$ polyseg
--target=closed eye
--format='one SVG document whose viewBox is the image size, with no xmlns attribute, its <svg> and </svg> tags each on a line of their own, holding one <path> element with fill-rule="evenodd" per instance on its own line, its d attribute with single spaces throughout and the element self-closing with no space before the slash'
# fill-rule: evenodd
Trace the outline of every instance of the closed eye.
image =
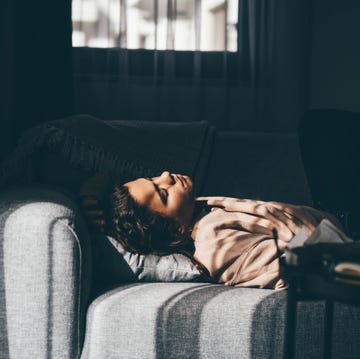
<svg viewBox="0 0 360 359">
<path fill-rule="evenodd" d="M 148 177 L 147 180 L 151 181 L 156 191 L 160 198 L 160 199 L 165 206 L 167 204 L 168 192 L 166 189 L 162 188 L 161 188 L 156 184 L 154 183 L 152 178 Z"/>
<path fill-rule="evenodd" d="M 162 200 L 163 204 L 165 204 L 166 206 L 168 195 L 168 191 L 166 189 L 160 188 L 158 192 L 161 200 Z"/>
</svg>

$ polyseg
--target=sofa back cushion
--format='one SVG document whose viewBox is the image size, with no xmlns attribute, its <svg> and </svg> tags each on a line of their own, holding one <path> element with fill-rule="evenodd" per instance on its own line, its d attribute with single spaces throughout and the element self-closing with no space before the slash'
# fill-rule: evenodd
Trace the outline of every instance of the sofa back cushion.
<svg viewBox="0 0 360 359">
<path fill-rule="evenodd" d="M 247 132 L 219 132 L 216 136 L 209 168 L 204 186 L 203 196 L 223 196 L 258 199 L 266 201 L 271 200 L 290 203 L 311 205 L 312 201 L 302 162 L 297 135 L 293 133 L 269 133 Z"/>
</svg>

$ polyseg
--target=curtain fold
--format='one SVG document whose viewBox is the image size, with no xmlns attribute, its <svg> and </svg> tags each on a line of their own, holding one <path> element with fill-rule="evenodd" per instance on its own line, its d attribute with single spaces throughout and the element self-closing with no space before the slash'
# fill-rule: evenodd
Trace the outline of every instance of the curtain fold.
<svg viewBox="0 0 360 359">
<path fill-rule="evenodd" d="M 244 78 L 248 80 L 249 88 L 247 92 L 246 101 L 242 102 L 247 124 L 243 123 L 243 125 L 253 130 L 274 131 L 272 130 L 296 132 L 299 116 L 307 109 L 308 85 L 308 67 L 310 54 L 308 41 L 310 28 L 309 18 L 310 14 L 310 3 L 306 0 L 289 1 L 283 0 L 274 1 L 262 0 L 240 0 L 239 13 L 239 63 L 240 71 L 245 74 Z M 234 128 L 239 128 L 239 123 L 234 123 Z M 247 84 L 243 84 L 244 90 Z"/>
<path fill-rule="evenodd" d="M 223 130 L 267 131 L 296 132 L 299 115 L 307 109 L 307 68 L 309 61 L 308 45 L 309 19 L 309 0 L 238 0 L 237 52 L 231 52 L 229 42 L 230 26 L 227 20 L 234 16 L 229 0 L 223 0 L 224 12 L 219 18 L 213 10 L 214 19 L 223 21 L 216 30 L 219 37 L 223 36 L 224 49 L 220 51 L 202 51 L 204 31 L 210 31 L 201 16 L 206 0 L 195 0 L 191 2 L 194 14 L 193 29 L 193 51 L 177 51 L 177 27 L 182 21 L 182 13 L 178 11 L 182 0 L 151 0 L 152 8 L 154 38 L 152 50 L 116 48 L 90 50 L 85 47 L 73 48 L 77 65 L 74 70 L 75 80 L 75 102 L 77 112 L 85 112 L 107 119 L 148 120 L 155 121 L 195 121 L 206 120 Z M 93 61 L 102 63 L 101 57 L 109 55 L 118 59 L 119 68 L 115 71 L 108 64 L 97 70 L 90 66 L 89 56 L 96 57 Z M 165 31 L 165 51 L 161 47 L 160 21 L 167 21 Z M 120 25 L 125 23 L 126 11 L 123 5 Z M 122 26 L 121 35 L 126 31 Z"/>
<path fill-rule="evenodd" d="M 6 14 L 13 12 L 14 3 L 9 0 L 5 0 L 2 5 L 2 11 L 0 11 L 0 55 L 0 78 L 2 79 L 0 85 L 0 159 L 6 155 L 14 145 L 14 131 L 12 119 L 13 95 L 14 90 L 12 78 L 14 76 L 13 61 L 14 52 L 13 45 L 13 38 L 14 34 L 13 29 L 13 25 L 9 18 Z M 6 53 L 6 56 L 2 55 Z"/>
<path fill-rule="evenodd" d="M 0 60 L 1 81 L 0 85 L 1 95 L 0 118 L 2 155 L 13 147 L 21 132 L 32 126 L 45 121 L 71 114 L 73 97 L 72 86 L 72 62 L 71 33 L 72 29 L 71 18 L 71 0 L 56 2 L 44 0 L 31 1 L 9 0 L 3 0 L 0 6 L 1 19 Z"/>
</svg>

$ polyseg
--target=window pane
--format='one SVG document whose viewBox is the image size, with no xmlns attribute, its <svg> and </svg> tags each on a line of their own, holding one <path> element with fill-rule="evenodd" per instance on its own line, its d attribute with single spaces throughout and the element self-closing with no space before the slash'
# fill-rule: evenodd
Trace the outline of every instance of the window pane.
<svg viewBox="0 0 360 359">
<path fill-rule="evenodd" d="M 72 0 L 73 46 L 100 47 L 126 47 L 130 49 L 155 49 L 196 50 L 196 42 L 201 51 L 237 51 L 237 34 L 238 0 L 91 0 Z"/>
</svg>

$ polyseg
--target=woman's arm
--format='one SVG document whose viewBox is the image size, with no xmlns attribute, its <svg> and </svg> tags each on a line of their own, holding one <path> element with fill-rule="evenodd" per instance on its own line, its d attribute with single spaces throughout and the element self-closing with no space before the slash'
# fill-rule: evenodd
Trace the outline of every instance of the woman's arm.
<svg viewBox="0 0 360 359">
<path fill-rule="evenodd" d="M 309 236 L 323 218 L 328 218 L 343 231 L 342 227 L 338 220 L 333 216 L 325 212 L 320 211 L 308 206 L 296 205 L 272 201 L 267 202 L 263 201 L 248 199 L 241 199 L 225 197 L 201 197 L 200 200 L 206 200 L 208 205 L 221 208 L 228 212 L 238 212 L 245 213 L 258 218 L 251 221 L 258 226 L 260 225 L 266 229 L 273 231 L 273 237 L 288 242 L 292 239 L 295 234 L 303 227 L 307 230 Z M 258 230 L 254 225 L 254 231 Z"/>
<path fill-rule="evenodd" d="M 324 219 L 328 219 L 342 231 L 345 233 L 344 229 L 338 219 L 333 215 L 329 213 L 322 211 L 316 209 L 312 207 L 300 205 L 295 205 L 278 202 L 268 202 L 268 205 L 276 209 L 278 213 L 283 213 L 287 218 L 283 217 L 285 221 L 297 221 L 303 226 L 307 229 L 309 236 L 319 223 Z"/>
</svg>

